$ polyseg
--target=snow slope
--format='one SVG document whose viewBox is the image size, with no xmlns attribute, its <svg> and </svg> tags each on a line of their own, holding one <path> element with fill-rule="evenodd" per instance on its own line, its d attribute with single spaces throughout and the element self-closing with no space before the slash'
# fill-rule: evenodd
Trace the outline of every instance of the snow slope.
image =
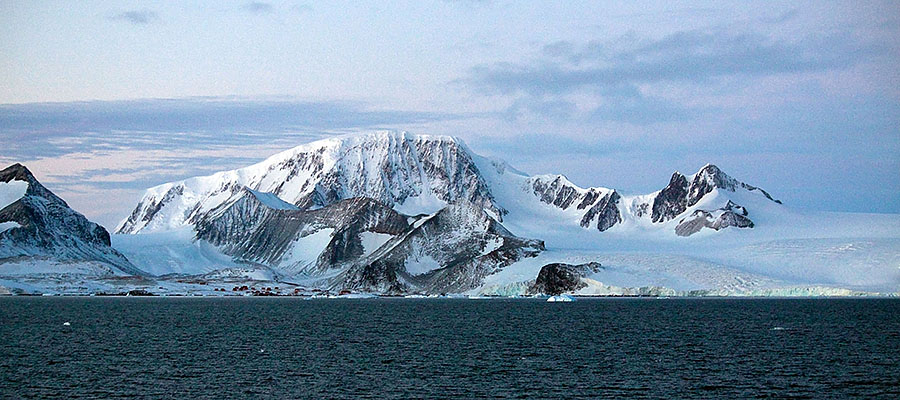
<svg viewBox="0 0 900 400">
<path fill-rule="evenodd" d="M 0 210 L 1 210 L 24 196 L 29 186 L 28 182 L 17 180 L 12 180 L 8 182 L 0 182 Z"/>
<path fill-rule="evenodd" d="M 149 274 L 157 276 L 171 274 L 195 275 L 203 274 L 222 269 L 240 267 L 242 264 L 236 262 L 213 246 L 206 242 L 193 240 L 194 232 L 189 227 L 166 232 L 137 235 L 112 235 L 112 246 L 125 255 L 136 267 Z"/>
</svg>

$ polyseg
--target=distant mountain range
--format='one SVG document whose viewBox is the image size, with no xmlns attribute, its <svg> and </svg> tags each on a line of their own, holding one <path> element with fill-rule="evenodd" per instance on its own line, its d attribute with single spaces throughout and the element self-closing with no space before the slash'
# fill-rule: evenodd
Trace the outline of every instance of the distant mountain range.
<svg viewBox="0 0 900 400">
<path fill-rule="evenodd" d="M 580 188 L 561 175 L 526 175 L 503 162 L 478 156 L 457 138 L 386 131 L 329 139 L 298 146 L 252 166 L 165 184 L 148 189 L 129 217 L 120 222 L 114 242 L 131 261 L 111 247 L 107 231 L 85 219 L 44 188 L 19 164 L 0 172 L 6 197 L 15 198 L 21 185 L 9 181 L 27 182 L 27 194 L 8 205 L 0 204 L 0 223 L 15 222 L 0 233 L 0 258 L 26 257 L 102 263 L 130 276 L 156 276 L 162 279 L 289 282 L 297 287 L 382 293 L 534 293 L 550 287 L 599 294 L 605 290 L 635 293 L 674 290 L 665 284 L 671 271 L 655 275 L 660 286 L 610 286 L 610 278 L 630 281 L 612 270 L 585 253 L 628 251 L 683 254 L 682 247 L 708 248 L 711 254 L 724 254 L 760 241 L 789 237 L 787 226 L 816 219 L 790 211 L 763 189 L 738 181 L 710 163 L 689 177 L 675 171 L 666 186 L 653 193 L 631 196 L 603 187 Z M 797 282 L 829 288 L 872 289 L 853 281 L 825 282 L 812 273 L 807 281 L 753 268 L 732 270 L 731 262 L 717 261 L 714 273 L 686 278 L 682 270 L 673 285 L 702 290 L 747 293 L 752 290 L 796 287 Z M 900 275 L 885 269 L 876 287 L 880 290 L 900 281 Z M 875 236 L 892 236 L 890 222 L 872 225 Z M 846 226 L 832 226 L 837 237 L 848 237 Z M 761 228 L 763 233 L 748 236 L 736 234 Z M 720 274 L 727 283 L 703 281 Z M 585 262 L 568 264 L 574 257 Z M 671 261 L 660 271 L 673 268 Z"/>
</svg>

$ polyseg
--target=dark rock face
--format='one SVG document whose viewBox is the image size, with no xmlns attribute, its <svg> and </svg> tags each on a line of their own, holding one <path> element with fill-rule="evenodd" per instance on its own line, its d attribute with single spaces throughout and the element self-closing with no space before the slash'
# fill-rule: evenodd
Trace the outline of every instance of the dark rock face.
<svg viewBox="0 0 900 400">
<path fill-rule="evenodd" d="M 622 221 L 622 219 L 617 205 L 620 199 L 619 195 L 615 190 L 604 196 L 591 207 L 584 215 L 580 223 L 582 227 L 588 227 L 595 218 L 597 219 L 597 229 L 602 232 L 610 228 L 616 224 Z"/>
<path fill-rule="evenodd" d="M 754 223 L 750 219 L 743 215 L 729 211 L 723 213 L 715 222 L 712 228 L 716 230 L 722 229 L 727 227 L 748 228 L 754 228 Z"/>
<path fill-rule="evenodd" d="M 586 286 L 580 279 L 589 274 L 600 271 L 602 267 L 600 263 L 593 262 L 584 264 L 576 265 L 557 263 L 548 264 L 542 267 L 537 277 L 535 282 L 527 291 L 528 294 L 537 294 L 556 295 L 573 292 Z"/>
<path fill-rule="evenodd" d="M 717 231 L 728 227 L 747 228 L 753 228 L 754 224 L 747 216 L 747 209 L 730 201 L 727 205 L 721 209 L 712 211 L 698 210 L 694 211 L 689 217 L 682 219 L 676 227 L 675 231 L 678 236 L 689 236 L 698 232 L 704 228 L 709 228 Z"/>
<path fill-rule="evenodd" d="M 672 175 L 669 183 L 654 199 L 651 211 L 651 218 L 653 222 L 663 222 L 673 218 L 686 210 L 687 206 L 688 183 L 685 176 L 677 172 Z"/>
<path fill-rule="evenodd" d="M 16 222 L 19 227 L 0 232 L 0 260 L 25 257 L 49 258 L 61 261 L 95 261 L 111 265 L 128 274 L 139 275 L 143 273 L 137 269 L 122 255 L 110 247 L 110 237 L 108 232 L 101 226 L 88 220 L 81 214 L 71 209 L 63 200 L 41 185 L 28 169 L 19 163 L 0 171 L 0 182 L 23 181 L 28 183 L 28 188 L 23 197 L 0 210 L 0 222 Z"/>
<path fill-rule="evenodd" d="M 250 190 L 244 190 L 237 196 L 213 210 L 196 225 L 197 237 L 219 247 L 223 252 L 240 260 L 271 265 L 278 265 L 294 241 L 323 229 L 335 229 L 330 241 L 311 272 L 320 272 L 354 259 L 364 254 L 359 233 L 368 232 L 396 235 L 408 229 L 406 218 L 390 208 L 375 200 L 363 198 L 353 198 L 314 210 L 294 210 L 274 209 L 263 204 Z"/>
<path fill-rule="evenodd" d="M 332 282 L 333 288 L 369 291 L 445 293 L 461 292 L 480 286 L 485 277 L 521 259 L 538 255 L 545 248 L 542 241 L 517 238 L 498 222 L 486 214 L 482 208 L 474 204 L 462 202 L 450 205 L 425 220 L 416 222 L 409 231 L 389 241 L 374 253 L 335 278 Z M 407 264 L 424 258 L 433 260 L 435 269 L 416 275 L 407 270 Z"/>
<path fill-rule="evenodd" d="M 532 185 L 534 193 L 538 196 L 541 201 L 545 203 L 550 204 L 562 209 L 566 209 L 582 196 L 571 186 L 567 185 L 561 176 L 548 183 L 542 180 L 534 180 Z M 590 196 L 585 196 L 584 201 L 579 205 L 579 209 L 583 208 L 587 205 L 582 205 L 588 200 Z"/>
<path fill-rule="evenodd" d="M 548 182 L 543 176 L 532 179 L 532 191 L 544 203 L 553 205 L 564 210 L 577 203 L 576 209 L 580 210 L 587 209 L 580 222 L 581 227 L 587 228 L 596 220 L 598 230 L 604 231 L 622 221 L 618 205 L 621 196 L 614 190 L 590 188 L 583 192 L 576 189 L 561 175 Z"/>
<path fill-rule="evenodd" d="M 690 186 L 687 198 L 687 205 L 691 206 L 697 203 L 704 196 L 716 188 L 734 192 L 739 183 L 735 180 L 724 173 L 717 167 L 710 164 L 703 167 L 695 176 Z"/>
</svg>

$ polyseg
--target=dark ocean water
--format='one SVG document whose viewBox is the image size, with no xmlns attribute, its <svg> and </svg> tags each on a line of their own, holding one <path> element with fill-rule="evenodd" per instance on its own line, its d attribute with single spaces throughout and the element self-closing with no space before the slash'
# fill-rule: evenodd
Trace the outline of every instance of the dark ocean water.
<svg viewBox="0 0 900 400">
<path fill-rule="evenodd" d="M 587 398 L 610 397 L 649 398 L 900 398 L 900 300 L 878 299 L 839 300 L 611 299 L 583 300 L 573 303 L 550 303 L 534 300 L 440 300 L 436 299 L 304 300 L 289 298 L 0 298 L 0 397 L 9 398 L 361 398 Z"/>
</svg>

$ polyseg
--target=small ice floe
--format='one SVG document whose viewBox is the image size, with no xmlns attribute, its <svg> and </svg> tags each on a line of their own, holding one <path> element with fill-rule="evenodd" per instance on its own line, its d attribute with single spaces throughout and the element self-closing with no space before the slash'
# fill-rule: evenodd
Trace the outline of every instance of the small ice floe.
<svg viewBox="0 0 900 400">
<path fill-rule="evenodd" d="M 368 299 L 377 298 L 378 296 L 374 294 L 368 293 L 344 293 L 337 296 L 329 296 L 329 298 L 355 299 Z"/>
<path fill-rule="evenodd" d="M 67 321 L 62 324 L 65 326 L 70 326 L 71 324 L 71 323 Z"/>
<path fill-rule="evenodd" d="M 558 295 L 552 296 L 546 300 L 549 302 L 572 302 L 576 301 L 576 298 L 570 295 L 565 294 L 562 294 Z"/>
</svg>

